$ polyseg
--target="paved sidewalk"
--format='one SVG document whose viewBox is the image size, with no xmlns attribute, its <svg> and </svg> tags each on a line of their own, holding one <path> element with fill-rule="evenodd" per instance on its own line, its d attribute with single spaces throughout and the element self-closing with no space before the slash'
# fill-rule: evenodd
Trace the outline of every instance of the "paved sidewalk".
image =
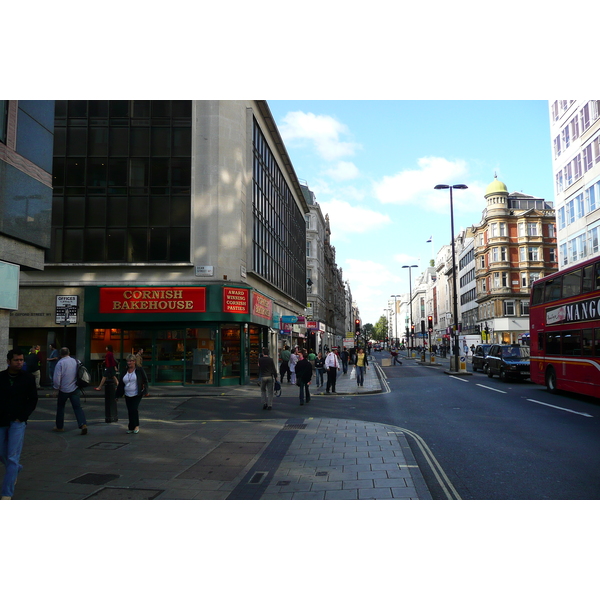
<svg viewBox="0 0 600 600">
<path fill-rule="evenodd" d="M 32 418 L 28 425 L 22 457 L 23 470 L 19 476 L 14 499 L 58 500 L 75 499 L 182 499 L 253 500 L 432 499 L 402 429 L 384 424 L 333 418 L 254 419 L 248 420 L 181 420 L 174 418 L 170 408 L 179 402 L 178 398 L 199 395 L 260 397 L 260 389 L 254 385 L 223 388 L 152 387 L 149 402 L 153 397 L 164 406 L 164 418 L 141 419 L 140 435 L 126 435 L 126 419 L 116 423 L 104 423 L 102 419 L 90 420 L 89 435 L 81 436 L 75 427 L 59 435 L 51 431 L 53 423 L 48 420 Z M 358 388 L 349 368 L 347 375 L 340 375 L 336 388 L 339 395 L 382 392 L 374 364 L 367 372 L 363 387 Z M 88 395 L 101 396 L 100 392 L 91 391 Z"/>
</svg>

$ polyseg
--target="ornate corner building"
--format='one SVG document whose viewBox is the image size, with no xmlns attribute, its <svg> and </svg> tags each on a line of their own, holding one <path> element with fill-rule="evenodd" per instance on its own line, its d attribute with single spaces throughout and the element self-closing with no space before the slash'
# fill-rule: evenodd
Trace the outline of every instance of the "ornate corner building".
<svg viewBox="0 0 600 600">
<path fill-rule="evenodd" d="M 543 199 L 516 192 L 509 193 L 505 184 L 496 178 L 486 189 L 485 197 L 487 205 L 480 224 L 472 227 L 471 232 L 474 238 L 474 249 L 476 292 L 476 301 L 478 305 L 478 322 L 483 340 L 495 343 L 518 343 L 529 330 L 529 303 L 530 287 L 532 282 L 553 272 L 558 269 L 556 237 L 555 212 L 551 204 Z"/>
</svg>

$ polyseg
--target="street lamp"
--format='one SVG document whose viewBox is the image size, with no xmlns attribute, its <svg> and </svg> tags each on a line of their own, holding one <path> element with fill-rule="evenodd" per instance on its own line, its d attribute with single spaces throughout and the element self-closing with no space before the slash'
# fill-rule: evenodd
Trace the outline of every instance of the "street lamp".
<svg viewBox="0 0 600 600">
<path fill-rule="evenodd" d="M 418 265 L 405 265 L 401 268 L 409 268 L 409 293 L 410 315 L 410 329 L 411 330 L 407 331 L 407 339 L 410 339 L 409 347 L 412 351 L 414 341 L 412 337 L 413 328 L 412 300 L 412 268 L 418 268 Z M 410 332 L 411 338 L 408 338 Z"/>
<path fill-rule="evenodd" d="M 453 354 L 450 371 L 453 372 L 459 372 L 459 361 L 458 316 L 457 291 L 457 275 L 455 249 L 454 224 L 453 215 L 453 202 L 452 189 L 468 189 L 468 186 L 461 184 L 452 185 L 438 184 L 433 189 L 450 189 L 450 205 L 451 225 L 452 247 L 453 292 L 453 317 L 454 323 Z"/>
<path fill-rule="evenodd" d="M 395 327 L 395 343 L 397 347 L 398 345 L 398 331 L 397 327 L 398 321 L 398 313 L 397 298 L 402 296 L 400 295 L 391 295 L 392 298 L 394 298 L 394 305 Z"/>
</svg>

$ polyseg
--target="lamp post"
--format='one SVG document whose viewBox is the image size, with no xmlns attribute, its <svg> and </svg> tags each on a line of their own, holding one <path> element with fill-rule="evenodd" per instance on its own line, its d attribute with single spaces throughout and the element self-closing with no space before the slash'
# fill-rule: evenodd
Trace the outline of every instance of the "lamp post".
<svg viewBox="0 0 600 600">
<path fill-rule="evenodd" d="M 454 322 L 453 341 L 453 353 L 450 372 L 459 372 L 459 352 L 458 325 L 457 281 L 456 259 L 455 252 L 454 221 L 453 218 L 453 202 L 452 189 L 467 189 L 468 186 L 461 184 L 450 185 L 444 184 L 437 184 L 434 189 L 450 189 L 450 211 L 451 221 L 452 251 L 453 288 L 453 318 Z"/>
<path fill-rule="evenodd" d="M 418 265 L 405 265 L 401 268 L 409 268 L 409 288 L 410 322 L 410 328 L 409 333 L 411 337 L 409 343 L 409 347 L 412 351 L 414 341 L 412 337 L 413 327 L 412 301 L 412 268 L 418 268 Z"/>
<path fill-rule="evenodd" d="M 394 330 L 395 338 L 395 343 L 397 347 L 398 345 L 398 330 L 397 325 L 398 317 L 398 313 L 397 298 L 402 296 L 400 295 L 391 295 L 392 298 L 394 298 L 394 308 L 395 326 Z"/>
</svg>

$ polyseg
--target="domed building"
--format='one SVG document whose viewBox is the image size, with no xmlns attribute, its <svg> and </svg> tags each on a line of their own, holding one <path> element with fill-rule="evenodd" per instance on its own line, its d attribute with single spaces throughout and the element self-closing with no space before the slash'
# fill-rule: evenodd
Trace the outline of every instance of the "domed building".
<svg viewBox="0 0 600 600">
<path fill-rule="evenodd" d="M 486 207 L 480 224 L 470 228 L 469 233 L 474 239 L 474 268 L 476 284 L 476 296 L 471 308 L 463 306 L 461 322 L 470 324 L 481 332 L 482 341 L 492 343 L 518 343 L 529 330 L 529 305 L 530 287 L 532 282 L 557 270 L 556 227 L 555 212 L 551 204 L 543 199 L 517 192 L 509 193 L 506 184 L 495 177 L 485 190 Z M 463 333 L 471 333 L 463 328 Z"/>
</svg>

